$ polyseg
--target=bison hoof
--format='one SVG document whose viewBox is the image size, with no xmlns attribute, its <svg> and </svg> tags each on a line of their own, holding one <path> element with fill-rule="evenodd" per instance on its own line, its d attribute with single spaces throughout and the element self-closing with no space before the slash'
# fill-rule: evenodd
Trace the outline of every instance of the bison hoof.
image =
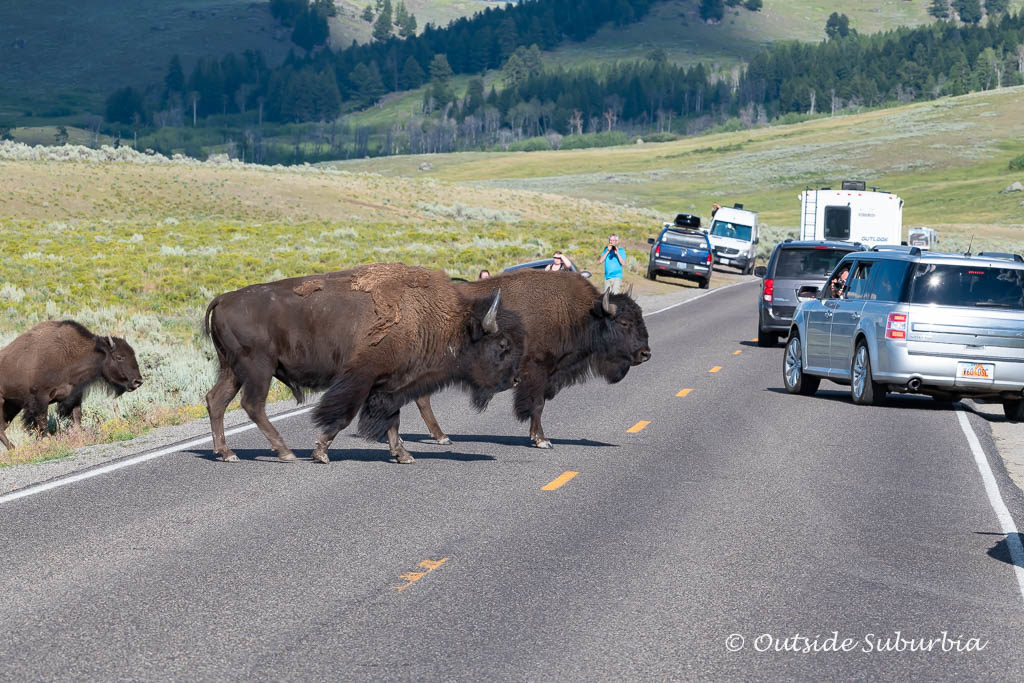
<svg viewBox="0 0 1024 683">
<path fill-rule="evenodd" d="M 325 464 L 329 464 L 330 460 L 326 451 L 327 450 L 315 449 L 312 454 L 312 458 L 316 461 Z"/>
<path fill-rule="evenodd" d="M 290 451 L 285 451 L 278 454 L 278 460 L 284 462 L 288 462 L 295 461 L 296 457 L 294 453 Z"/>
<path fill-rule="evenodd" d="M 239 458 L 235 453 L 231 451 L 226 451 L 228 452 L 221 453 L 221 459 L 225 462 L 239 462 Z"/>
<path fill-rule="evenodd" d="M 407 453 L 402 453 L 396 456 L 397 464 L 410 464 L 416 462 L 412 455 L 406 452 Z"/>
<path fill-rule="evenodd" d="M 438 445 L 451 445 L 451 439 L 446 435 L 439 438 L 437 438 L 436 441 Z"/>
<path fill-rule="evenodd" d="M 542 449 L 550 449 L 553 447 L 551 441 L 546 439 L 542 439 L 535 441 L 535 447 Z"/>
</svg>

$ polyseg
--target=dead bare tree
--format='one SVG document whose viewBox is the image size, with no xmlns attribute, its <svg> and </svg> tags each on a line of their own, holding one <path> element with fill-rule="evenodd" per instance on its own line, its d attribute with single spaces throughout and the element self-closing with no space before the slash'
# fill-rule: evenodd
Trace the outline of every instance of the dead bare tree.
<svg viewBox="0 0 1024 683">
<path fill-rule="evenodd" d="M 569 120 L 570 130 L 571 134 L 582 135 L 583 119 L 582 113 L 579 109 L 574 109 L 572 115 Z"/>
</svg>

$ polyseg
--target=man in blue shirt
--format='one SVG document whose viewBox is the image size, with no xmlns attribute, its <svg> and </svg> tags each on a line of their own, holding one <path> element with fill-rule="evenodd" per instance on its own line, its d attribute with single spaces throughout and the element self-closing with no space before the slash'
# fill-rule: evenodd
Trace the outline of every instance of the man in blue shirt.
<svg viewBox="0 0 1024 683">
<path fill-rule="evenodd" d="M 600 257 L 600 261 L 604 263 L 605 291 L 609 291 L 614 294 L 620 293 L 626 256 L 625 250 L 618 247 L 618 236 L 612 233 L 609 237 L 608 244 L 603 251 Z"/>
</svg>

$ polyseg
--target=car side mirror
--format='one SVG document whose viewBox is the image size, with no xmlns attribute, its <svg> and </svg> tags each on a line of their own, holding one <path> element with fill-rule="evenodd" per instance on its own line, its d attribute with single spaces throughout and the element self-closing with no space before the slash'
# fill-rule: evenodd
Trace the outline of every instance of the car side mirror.
<svg viewBox="0 0 1024 683">
<path fill-rule="evenodd" d="M 799 287 L 797 294 L 798 300 L 808 300 L 817 298 L 820 292 L 818 287 L 810 285 Z"/>
<path fill-rule="evenodd" d="M 592 275 L 591 271 L 585 270 L 581 270 L 583 271 L 579 271 L 579 273 L 582 277 L 586 279 L 590 278 Z"/>
<path fill-rule="evenodd" d="M 766 266 L 756 266 L 753 271 L 753 274 L 757 277 L 764 278 L 767 272 Z"/>
<path fill-rule="evenodd" d="M 652 245 L 656 243 L 654 242 L 657 241 L 653 238 L 648 238 L 647 241 L 647 243 Z"/>
</svg>

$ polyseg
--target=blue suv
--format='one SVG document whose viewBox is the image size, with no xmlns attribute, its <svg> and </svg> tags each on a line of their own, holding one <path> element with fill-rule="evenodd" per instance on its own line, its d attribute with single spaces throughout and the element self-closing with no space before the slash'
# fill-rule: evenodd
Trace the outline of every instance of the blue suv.
<svg viewBox="0 0 1024 683">
<path fill-rule="evenodd" d="M 652 245 L 650 252 L 647 279 L 655 280 L 658 275 L 675 277 L 698 282 L 700 288 L 708 288 L 712 272 L 713 252 L 707 234 L 701 231 L 667 225 L 656 238 L 649 238 L 648 243 Z"/>
</svg>

